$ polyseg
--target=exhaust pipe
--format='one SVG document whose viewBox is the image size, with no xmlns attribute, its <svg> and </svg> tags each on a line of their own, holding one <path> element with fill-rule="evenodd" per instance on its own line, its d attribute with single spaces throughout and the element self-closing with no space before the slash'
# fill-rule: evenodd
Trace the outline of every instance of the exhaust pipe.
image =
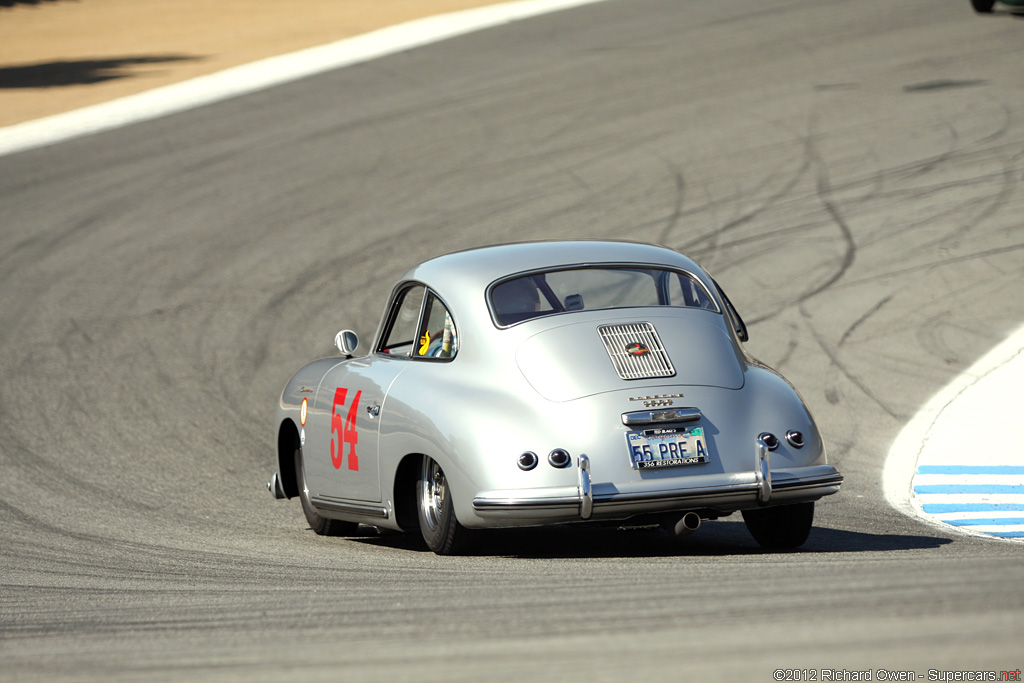
<svg viewBox="0 0 1024 683">
<path fill-rule="evenodd" d="M 678 538 L 682 538 L 688 536 L 699 528 L 701 523 L 701 517 L 695 512 L 689 511 L 681 515 L 673 514 L 666 515 L 663 521 L 662 526 L 665 530 Z"/>
</svg>

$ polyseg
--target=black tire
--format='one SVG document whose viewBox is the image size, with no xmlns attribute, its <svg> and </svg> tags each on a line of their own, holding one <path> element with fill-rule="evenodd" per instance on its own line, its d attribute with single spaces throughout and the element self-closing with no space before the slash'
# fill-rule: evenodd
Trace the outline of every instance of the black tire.
<svg viewBox="0 0 1024 683">
<path fill-rule="evenodd" d="M 470 531 L 461 525 L 455 517 L 451 494 L 444 473 L 436 461 L 428 457 L 424 456 L 416 489 L 419 524 L 422 536 L 427 546 L 438 555 L 462 555 L 470 545 Z"/>
<path fill-rule="evenodd" d="M 767 549 L 790 549 L 800 547 L 807 539 L 813 524 L 814 502 L 808 502 L 741 511 L 744 521 L 748 530 L 760 546 Z"/>
<path fill-rule="evenodd" d="M 299 489 L 299 497 L 303 513 L 309 525 L 317 534 L 327 536 L 350 536 L 355 534 L 358 528 L 358 523 L 331 519 L 323 517 L 318 513 L 309 500 L 309 494 L 304 469 L 302 449 L 297 448 L 294 455 L 296 481 Z"/>
<path fill-rule="evenodd" d="M 995 0 L 971 0 L 971 4 L 974 10 L 979 13 L 991 13 L 995 4 Z"/>
</svg>

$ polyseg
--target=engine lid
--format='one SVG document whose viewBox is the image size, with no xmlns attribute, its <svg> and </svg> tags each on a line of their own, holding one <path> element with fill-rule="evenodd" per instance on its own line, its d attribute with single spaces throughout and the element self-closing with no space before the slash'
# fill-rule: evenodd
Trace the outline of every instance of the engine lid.
<svg viewBox="0 0 1024 683">
<path fill-rule="evenodd" d="M 533 388 L 547 400 L 565 401 L 634 386 L 638 388 L 685 385 L 740 389 L 744 385 L 743 362 L 730 337 L 720 326 L 701 319 L 716 313 L 695 311 L 693 316 L 655 317 L 600 325 L 592 321 L 567 324 L 547 329 L 525 340 L 518 349 L 516 359 L 519 368 Z"/>
</svg>

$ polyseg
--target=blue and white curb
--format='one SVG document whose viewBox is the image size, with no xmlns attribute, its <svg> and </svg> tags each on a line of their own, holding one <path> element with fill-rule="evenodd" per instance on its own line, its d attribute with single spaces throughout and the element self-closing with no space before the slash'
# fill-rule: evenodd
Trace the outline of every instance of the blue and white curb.
<svg viewBox="0 0 1024 683">
<path fill-rule="evenodd" d="M 906 514 L 920 517 L 947 530 L 1020 542 L 1024 539 L 1024 442 L 1019 437 L 1019 426 L 1024 424 L 1024 402 L 1019 388 L 1024 387 L 1024 330 L 1023 326 L 936 395 L 907 425 L 894 442 L 884 469 L 883 484 L 888 502 Z"/>
<path fill-rule="evenodd" d="M 912 490 L 923 512 L 946 524 L 975 532 L 1003 538 L 1024 538 L 1024 466 L 963 466 L 919 465 L 913 480 Z"/>
</svg>

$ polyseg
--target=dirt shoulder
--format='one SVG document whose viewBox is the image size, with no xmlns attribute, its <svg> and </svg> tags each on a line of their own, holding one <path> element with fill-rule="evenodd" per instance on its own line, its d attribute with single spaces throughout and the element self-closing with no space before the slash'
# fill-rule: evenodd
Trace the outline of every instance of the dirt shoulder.
<svg viewBox="0 0 1024 683">
<path fill-rule="evenodd" d="M 0 4 L 0 127 L 76 109 L 279 54 L 323 44 L 417 18 L 501 2 L 497 0 L 304 0 L 300 3 L 263 0 L 25 0 L 7 0 Z"/>
</svg>

